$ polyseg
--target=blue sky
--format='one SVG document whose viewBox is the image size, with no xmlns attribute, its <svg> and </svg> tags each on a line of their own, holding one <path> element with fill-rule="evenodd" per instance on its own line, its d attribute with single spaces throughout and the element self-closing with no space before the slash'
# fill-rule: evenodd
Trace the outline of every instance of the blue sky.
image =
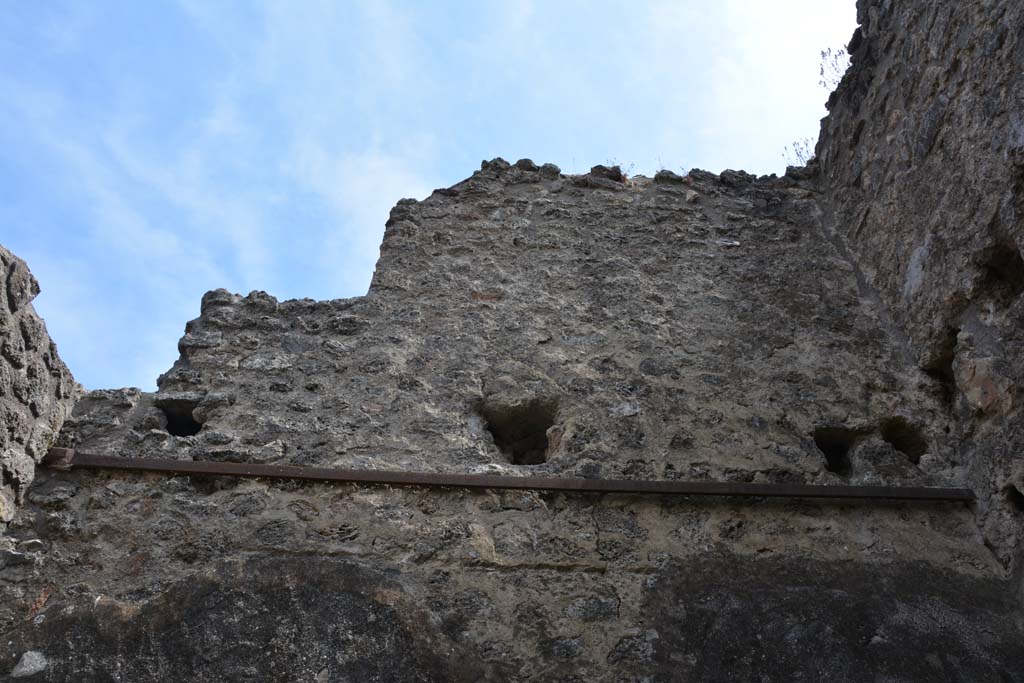
<svg viewBox="0 0 1024 683">
<path fill-rule="evenodd" d="M 794 140 L 816 136 L 827 93 L 818 83 L 819 51 L 846 45 L 855 25 L 854 0 L 643 1 L 365 2 L 183 0 L 179 2 L 57 2 L 6 2 L 0 23 L 0 242 L 28 261 L 43 288 L 36 305 L 75 377 L 89 389 L 136 385 L 148 391 L 177 357 L 176 344 L 205 291 L 220 287 L 243 293 L 260 288 L 280 298 L 337 298 L 365 294 L 389 210 L 400 197 L 420 198 L 469 176 L 484 158 L 553 162 L 570 174 L 613 160 L 635 174 L 649 175 L 661 168 L 783 172 L 782 149 Z"/>
</svg>

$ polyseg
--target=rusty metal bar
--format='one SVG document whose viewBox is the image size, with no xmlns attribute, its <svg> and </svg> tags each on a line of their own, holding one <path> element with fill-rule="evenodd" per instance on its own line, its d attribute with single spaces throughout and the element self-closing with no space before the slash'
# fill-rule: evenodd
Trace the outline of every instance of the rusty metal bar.
<svg viewBox="0 0 1024 683">
<path fill-rule="evenodd" d="M 57 469 L 109 469 L 176 474 L 286 479 L 410 487 L 443 487 L 477 489 L 497 489 L 696 496 L 728 496 L 926 501 L 969 502 L 976 499 L 972 490 L 964 488 L 938 487 L 826 485 L 656 480 L 626 480 L 484 475 L 319 468 L 302 466 L 145 458 L 128 458 L 79 452 L 72 449 L 52 448 L 42 463 Z"/>
</svg>

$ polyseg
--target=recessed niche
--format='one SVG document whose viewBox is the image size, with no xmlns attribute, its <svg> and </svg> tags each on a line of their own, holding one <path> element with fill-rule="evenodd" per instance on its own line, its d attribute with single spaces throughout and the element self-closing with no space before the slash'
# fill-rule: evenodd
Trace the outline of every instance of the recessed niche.
<svg viewBox="0 0 1024 683">
<path fill-rule="evenodd" d="M 990 296 L 1000 305 L 1007 306 L 1024 293 L 1024 261 L 1018 248 L 1013 242 L 1009 242 L 995 246 L 989 253 L 983 267 L 983 276 L 980 286 L 981 292 Z"/>
<path fill-rule="evenodd" d="M 896 450 L 906 455 L 915 464 L 919 462 L 922 455 L 927 452 L 928 444 L 926 440 L 919 429 L 901 417 L 895 417 L 883 421 L 880 425 L 880 436 Z"/>
<path fill-rule="evenodd" d="M 164 400 L 158 406 L 166 418 L 166 429 L 171 435 L 182 437 L 197 435 L 203 426 L 193 416 L 193 411 L 197 406 L 197 402 L 184 400 Z"/>
<path fill-rule="evenodd" d="M 484 404 L 478 412 L 485 421 L 497 447 L 514 465 L 531 465 L 546 462 L 549 448 L 547 432 L 554 424 L 557 412 L 557 402 L 552 400 L 534 399 L 528 402 L 514 405 Z"/>
<path fill-rule="evenodd" d="M 1024 496 L 1018 488 L 1011 484 L 1006 486 L 1004 490 L 1007 503 L 1011 510 L 1016 513 L 1024 513 Z"/>
<path fill-rule="evenodd" d="M 924 368 L 924 372 L 937 382 L 942 400 L 948 406 L 952 405 L 956 396 L 956 380 L 953 366 L 956 355 L 956 348 L 958 341 L 959 329 L 949 327 L 942 342 L 939 352 L 930 366 Z"/>
<path fill-rule="evenodd" d="M 826 468 L 831 472 L 841 475 L 848 475 L 852 469 L 852 465 L 849 454 L 859 435 L 855 430 L 839 427 L 823 427 L 815 430 L 813 436 L 816 446 L 826 458 Z"/>
</svg>

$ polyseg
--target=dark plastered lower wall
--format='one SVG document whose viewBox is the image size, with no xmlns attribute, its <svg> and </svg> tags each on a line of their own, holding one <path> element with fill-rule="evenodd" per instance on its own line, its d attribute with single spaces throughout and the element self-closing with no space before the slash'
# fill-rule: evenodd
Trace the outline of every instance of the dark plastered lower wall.
<svg viewBox="0 0 1024 683">
<path fill-rule="evenodd" d="M 935 0 L 858 0 L 859 28 L 849 46 L 853 65 L 830 100 L 817 148 L 828 225 L 845 245 L 867 283 L 876 290 L 897 331 L 907 337 L 918 364 L 944 387 L 942 395 L 951 416 L 966 481 L 979 493 L 978 519 L 986 540 L 1007 567 L 1019 572 L 1024 482 L 1024 224 L 1024 5 L 1018 2 L 946 2 Z"/>
<path fill-rule="evenodd" d="M 642 618 L 629 624 L 609 651 L 593 652 L 580 632 L 564 637 L 544 633 L 552 627 L 536 606 L 491 604 L 499 584 L 548 583 L 556 594 L 573 580 L 562 571 L 536 568 L 508 574 L 469 572 L 477 575 L 476 591 L 459 598 L 435 575 L 404 573 L 400 565 L 371 565 L 327 556 L 276 556 L 267 554 L 214 565 L 167 587 L 159 597 L 131 610 L 114 601 L 82 597 L 52 616 L 28 624 L 5 644 L 13 653 L 45 652 L 47 666 L 29 680 L 341 681 L 671 681 L 778 680 L 797 681 L 928 680 L 1017 681 L 1024 670 L 1024 651 L 1015 637 L 1014 616 L 1001 582 L 950 575 L 923 564 L 881 569 L 860 564 L 765 560 L 713 555 L 659 569 L 644 580 Z M 482 647 L 475 641 L 465 609 L 515 621 L 515 641 Z M 613 599 L 600 596 L 572 604 L 591 630 L 618 630 Z M 446 621 L 430 621 L 441 603 L 455 608 Z M 8 656 L 0 662 L 9 671 L 16 661 Z"/>
</svg>

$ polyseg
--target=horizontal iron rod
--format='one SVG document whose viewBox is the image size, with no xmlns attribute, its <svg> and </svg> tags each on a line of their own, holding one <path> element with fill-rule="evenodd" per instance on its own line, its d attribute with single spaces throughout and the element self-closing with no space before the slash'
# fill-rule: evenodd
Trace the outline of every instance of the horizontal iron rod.
<svg viewBox="0 0 1024 683">
<path fill-rule="evenodd" d="M 58 468 L 107 469 L 197 475 L 286 479 L 397 486 L 484 489 L 539 490 L 548 491 L 705 496 L 730 496 L 947 501 L 969 502 L 975 499 L 973 491 L 965 488 L 901 486 L 810 485 L 806 484 L 685 481 L 665 480 L 628 480 L 486 475 L 319 468 L 305 466 L 121 457 L 80 452 L 73 449 L 51 448 L 43 464 Z"/>
</svg>

